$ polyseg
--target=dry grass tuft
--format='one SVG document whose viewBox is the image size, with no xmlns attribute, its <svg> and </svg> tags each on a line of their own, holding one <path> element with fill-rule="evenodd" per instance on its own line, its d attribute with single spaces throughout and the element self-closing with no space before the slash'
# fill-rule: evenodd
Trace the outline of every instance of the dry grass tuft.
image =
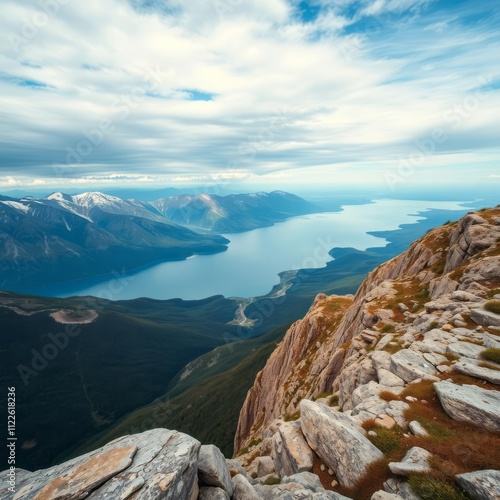
<svg viewBox="0 0 500 500">
<path fill-rule="evenodd" d="M 379 393 L 379 397 L 384 400 L 388 402 L 398 400 L 402 399 L 401 398 L 400 396 L 388 390 L 384 390 Z"/>
</svg>

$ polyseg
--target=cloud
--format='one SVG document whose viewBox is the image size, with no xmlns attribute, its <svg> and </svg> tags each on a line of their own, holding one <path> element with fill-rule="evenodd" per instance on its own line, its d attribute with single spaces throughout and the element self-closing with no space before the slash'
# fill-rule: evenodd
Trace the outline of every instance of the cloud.
<svg viewBox="0 0 500 500">
<path fill-rule="evenodd" d="M 229 178 L 244 181 L 254 177 L 282 180 L 302 178 L 306 182 L 359 178 L 382 179 L 384 162 L 396 162 L 409 156 L 419 142 L 426 141 L 436 129 L 444 129 L 447 139 L 435 147 L 437 169 L 448 173 L 456 154 L 466 154 L 471 163 L 455 166 L 470 170 L 485 149 L 499 154 L 493 131 L 500 129 L 497 58 L 500 48 L 496 30 L 499 14 L 491 2 L 463 1 L 458 7 L 445 1 L 389 0 L 290 1 L 280 0 L 161 1 L 118 0 L 78 2 L 54 1 L 58 8 L 46 13 L 37 0 L 4 1 L 0 28 L 7 41 L 0 50 L 0 169 L 1 185 L 29 185 L 34 182 L 63 183 L 194 182 Z M 498 170 L 493 154 L 484 166 L 486 176 Z"/>
</svg>

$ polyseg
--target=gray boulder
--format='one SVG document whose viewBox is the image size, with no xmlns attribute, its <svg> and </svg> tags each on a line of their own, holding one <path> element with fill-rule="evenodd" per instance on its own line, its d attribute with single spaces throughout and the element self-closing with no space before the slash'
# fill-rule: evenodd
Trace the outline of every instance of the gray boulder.
<svg viewBox="0 0 500 500">
<path fill-rule="evenodd" d="M 471 309 L 470 314 L 472 320 L 478 324 L 486 326 L 500 326 L 500 315 L 483 309 Z"/>
<path fill-rule="evenodd" d="M 478 364 L 471 362 L 465 361 L 461 361 L 454 364 L 454 369 L 460 373 L 484 380 L 494 384 L 500 385 L 500 371 L 479 366 Z"/>
<path fill-rule="evenodd" d="M 197 462 L 200 444 L 197 440 L 180 432 L 163 429 L 157 429 L 138 434 L 120 438 L 99 449 L 48 469 L 22 475 L 18 479 L 17 490 L 19 499 L 48 498 L 52 500 L 86 498 L 94 500 L 111 500 L 125 498 L 134 495 L 134 500 L 170 499 L 189 498 L 197 492 Z M 5 491 L 0 488 L 0 498 L 4 498 Z"/>
<path fill-rule="evenodd" d="M 296 483 L 311 491 L 315 492 L 323 489 L 321 482 L 318 476 L 310 472 L 304 472 L 296 474 L 283 478 L 282 482 L 283 484 L 292 483 Z"/>
<path fill-rule="evenodd" d="M 493 337 L 495 336 L 488 334 L 484 334 L 483 339 L 483 343 L 486 349 L 487 348 L 500 348 L 500 342 L 497 337 Z"/>
<path fill-rule="evenodd" d="M 456 478 L 462 488 L 470 495 L 473 500 L 498 500 L 500 497 L 500 471 L 496 470 L 485 470 L 457 475 Z"/>
<path fill-rule="evenodd" d="M 403 387 L 405 384 L 403 380 L 388 370 L 381 368 L 377 370 L 377 375 L 380 385 L 388 387 Z"/>
<path fill-rule="evenodd" d="M 413 435 L 420 437 L 425 437 L 429 436 L 429 434 L 423 426 L 417 421 L 411 421 L 409 424 L 409 428 Z"/>
<path fill-rule="evenodd" d="M 243 475 L 239 474 L 234 476 L 232 480 L 233 484 L 233 493 L 232 500 L 261 500 L 261 497 Z"/>
<path fill-rule="evenodd" d="M 486 390 L 476 386 L 470 385 L 464 385 L 460 386 L 447 381 L 442 381 L 434 384 L 434 387 L 445 412 L 452 418 L 456 420 L 473 423 L 492 430 L 500 430 L 500 392 L 493 390 Z"/>
<path fill-rule="evenodd" d="M 277 473 L 280 477 L 289 476 L 300 472 L 311 471 L 313 466 L 313 453 L 308 444 L 302 432 L 300 422 L 286 422 L 280 428 L 273 438 L 274 449 L 275 453 L 274 465 Z"/>
<path fill-rule="evenodd" d="M 257 469 L 257 473 L 258 477 L 266 476 L 275 472 L 275 468 L 273 459 L 269 456 L 263 456 L 261 457 L 257 457 L 254 461 L 255 466 L 256 464 Z"/>
<path fill-rule="evenodd" d="M 413 474 L 426 473 L 430 472 L 430 466 L 428 460 L 431 455 L 427 450 L 417 447 L 412 447 L 406 454 L 401 462 L 389 462 L 389 468 L 393 474 L 407 477 Z"/>
<path fill-rule="evenodd" d="M 224 456 L 220 450 L 214 445 L 203 445 L 200 450 L 198 462 L 198 477 L 200 486 L 209 486 L 222 488 L 224 490 L 231 496 L 233 492 L 233 487 L 229 469 Z"/>
<path fill-rule="evenodd" d="M 302 431 L 309 445 L 327 465 L 335 471 L 339 483 L 343 486 L 352 487 L 363 475 L 369 465 L 383 456 L 381 451 L 372 444 L 364 435 L 364 430 L 349 417 L 326 406 L 307 400 L 300 402 Z"/>
<path fill-rule="evenodd" d="M 433 378 L 438 379 L 433 376 L 436 370 L 434 366 L 425 359 L 422 354 L 409 349 L 403 349 L 391 356 L 391 360 L 390 371 L 408 383 L 419 378 Z"/>
<path fill-rule="evenodd" d="M 256 490 L 257 492 L 263 500 L 335 500 L 352 500 L 335 492 L 325 490 L 321 488 L 314 492 L 306 488 L 302 485 L 296 482 L 290 482 L 272 486 L 256 486 Z"/>
<path fill-rule="evenodd" d="M 480 353 L 484 350 L 484 347 L 482 346 L 467 342 L 454 342 L 447 347 L 447 352 L 457 356 L 475 359 L 479 357 Z"/>
<path fill-rule="evenodd" d="M 231 498 L 227 492 L 221 488 L 215 487 L 207 487 L 205 486 L 200 488 L 199 494 L 198 496 L 198 500 L 229 500 Z"/>
</svg>

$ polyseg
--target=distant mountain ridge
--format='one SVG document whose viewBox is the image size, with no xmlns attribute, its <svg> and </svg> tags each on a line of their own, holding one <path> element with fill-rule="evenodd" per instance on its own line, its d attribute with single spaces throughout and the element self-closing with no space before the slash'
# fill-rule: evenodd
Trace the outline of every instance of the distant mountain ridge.
<svg viewBox="0 0 500 500">
<path fill-rule="evenodd" d="M 192 255 L 225 251 L 229 241 L 221 236 L 207 232 L 238 232 L 271 225 L 292 216 L 321 211 L 321 209 L 294 195 L 279 191 L 275 192 L 225 196 L 197 195 L 176 196 L 151 202 L 128 200 L 97 192 L 90 192 L 74 195 L 56 192 L 44 198 L 28 197 L 17 199 L 0 195 L 0 249 L 2 256 L 0 263 L 0 289 L 26 293 L 24 285 L 37 286 L 64 280 L 108 274 L 114 270 L 131 269 L 161 261 L 184 259 Z"/>
<path fill-rule="evenodd" d="M 148 205 L 98 193 L 88 193 L 72 196 L 56 193 L 44 198 L 0 199 L 0 249 L 2 256 L 0 263 L 0 288 L 16 291 L 24 282 L 32 285 L 109 273 L 115 270 L 129 269 L 162 260 L 179 260 L 197 253 L 213 253 L 226 250 L 227 239 L 216 235 L 203 235 L 171 222 Z"/>
<path fill-rule="evenodd" d="M 270 193 L 264 192 L 223 196 L 203 194 L 197 195 L 182 195 L 161 199 L 151 203 L 158 211 L 170 220 L 176 223 L 187 226 L 210 230 L 215 232 L 224 233 L 240 232 L 262 227 L 269 226 L 294 216 L 322 212 L 322 208 L 295 195 L 282 191 L 274 191 Z"/>
</svg>

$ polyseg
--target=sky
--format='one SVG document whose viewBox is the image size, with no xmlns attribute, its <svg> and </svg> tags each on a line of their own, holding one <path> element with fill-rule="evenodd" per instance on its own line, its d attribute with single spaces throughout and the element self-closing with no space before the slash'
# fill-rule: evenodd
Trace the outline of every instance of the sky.
<svg viewBox="0 0 500 500">
<path fill-rule="evenodd" d="M 234 183 L 285 187 L 312 185 L 374 184 L 396 190 L 415 184 L 500 185 L 500 4 L 495 0 L 155 0 L 0 0 L 0 190 L 23 188 L 126 186 L 155 187 Z"/>
</svg>

